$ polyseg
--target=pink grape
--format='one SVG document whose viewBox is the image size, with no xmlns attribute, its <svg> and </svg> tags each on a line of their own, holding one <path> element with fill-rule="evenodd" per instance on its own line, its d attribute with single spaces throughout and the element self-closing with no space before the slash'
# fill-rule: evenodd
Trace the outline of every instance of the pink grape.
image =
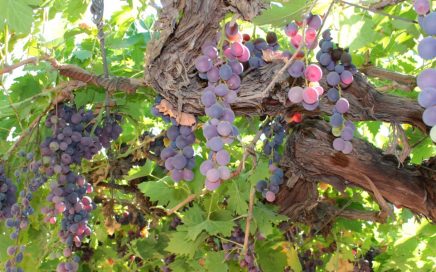
<svg viewBox="0 0 436 272">
<path fill-rule="evenodd" d="M 319 97 L 318 93 L 315 89 L 311 87 L 308 87 L 304 89 L 303 94 L 303 101 L 308 104 L 312 104 L 316 103 L 319 99 Z"/>
<path fill-rule="evenodd" d="M 232 60 L 236 60 L 236 58 L 231 52 L 231 48 L 229 47 L 225 49 L 224 50 L 224 55 L 227 59 Z"/>
<path fill-rule="evenodd" d="M 346 154 L 350 154 L 352 152 L 353 148 L 352 143 L 349 141 L 344 141 L 344 148 L 342 149 L 342 153 Z"/>
<path fill-rule="evenodd" d="M 267 191 L 265 197 L 268 202 L 274 202 L 276 198 L 276 196 L 273 192 L 269 191 Z"/>
<path fill-rule="evenodd" d="M 436 12 L 432 12 L 425 16 L 422 25 L 422 27 L 425 33 L 426 33 L 429 35 L 436 35 Z"/>
<path fill-rule="evenodd" d="M 213 65 L 211 60 L 209 57 L 202 55 L 198 57 L 197 58 L 195 61 L 195 65 L 196 69 L 200 72 L 205 73 L 211 69 Z"/>
<path fill-rule="evenodd" d="M 317 33 L 315 29 L 311 28 L 308 28 L 305 33 L 305 42 L 309 44 L 310 44 L 315 41 Z"/>
<path fill-rule="evenodd" d="M 304 92 L 303 88 L 302 88 L 298 86 L 293 86 L 295 87 L 290 88 L 288 93 L 288 97 L 291 102 L 294 103 L 299 103 L 303 101 L 303 92 Z"/>
<path fill-rule="evenodd" d="M 226 166 L 221 166 L 218 168 L 220 175 L 220 179 L 223 180 L 227 180 L 231 178 L 231 173 L 228 167 Z"/>
<path fill-rule="evenodd" d="M 225 24 L 225 34 L 227 38 L 231 40 L 236 38 L 234 37 L 237 36 L 238 32 L 239 32 L 239 28 L 237 23 L 233 23 L 229 22 Z"/>
<path fill-rule="evenodd" d="M 298 48 L 300 44 L 301 44 L 303 39 L 301 35 L 299 34 L 297 34 L 291 38 L 291 44 L 296 48 Z"/>
<path fill-rule="evenodd" d="M 231 51 L 234 56 L 239 57 L 243 54 L 243 50 L 244 46 L 242 43 L 239 42 L 235 42 L 230 45 Z"/>
<path fill-rule="evenodd" d="M 423 71 L 418 75 L 417 80 L 417 84 L 421 90 L 422 90 L 426 88 L 436 88 L 436 69 L 432 68 L 430 68 Z"/>
<path fill-rule="evenodd" d="M 298 26 L 294 23 L 289 23 L 289 24 L 285 26 L 285 33 L 288 37 L 292 37 L 295 36 L 298 32 Z"/>
<path fill-rule="evenodd" d="M 345 141 L 341 138 L 336 138 L 333 142 L 333 148 L 337 151 L 342 151 L 345 147 Z"/>
<path fill-rule="evenodd" d="M 422 119 L 424 123 L 428 126 L 435 126 L 436 124 L 436 105 L 434 106 L 429 107 L 424 111 Z"/>
<path fill-rule="evenodd" d="M 347 85 L 351 84 L 353 81 L 353 76 L 351 72 L 347 70 L 345 70 L 341 73 L 340 77 L 342 82 Z"/>
<path fill-rule="evenodd" d="M 430 9 L 430 5 L 429 0 L 416 0 L 414 3 L 414 8 L 416 12 L 420 15 L 425 15 Z"/>
<path fill-rule="evenodd" d="M 420 57 L 426 60 L 430 60 L 436 57 L 436 39 L 430 36 L 428 37 L 426 37 L 419 42 L 418 47 L 418 53 Z M 436 20 L 435 23 L 436 25 Z"/>
<path fill-rule="evenodd" d="M 426 88 L 421 91 L 418 97 L 418 102 L 422 107 L 426 108 L 430 106 L 436 105 L 436 88 Z"/>
<path fill-rule="evenodd" d="M 206 176 L 207 172 L 214 167 L 214 163 L 210 160 L 206 160 L 202 162 L 200 166 L 200 171 L 203 176 Z"/>
<path fill-rule="evenodd" d="M 312 82 L 319 82 L 322 77 L 322 72 L 321 68 L 318 65 L 312 64 L 305 69 L 304 74 L 307 80 L 308 80 Z"/>
<path fill-rule="evenodd" d="M 214 168 L 213 168 L 208 171 L 207 170 L 206 177 L 207 179 L 212 182 L 216 182 L 219 181 L 220 177 L 220 174 L 218 170 Z"/>
<path fill-rule="evenodd" d="M 314 88 L 317 92 L 319 96 L 322 96 L 324 92 L 324 88 L 321 86 L 315 86 Z"/>
<path fill-rule="evenodd" d="M 249 50 L 248 48 L 244 46 L 243 49 L 242 55 L 237 59 L 241 62 L 247 62 L 250 58 L 251 55 Z"/>
<path fill-rule="evenodd" d="M 349 103 L 347 99 L 345 98 L 341 98 L 336 102 L 335 107 L 335 109 L 340 113 L 346 113 L 349 109 Z"/>
</svg>

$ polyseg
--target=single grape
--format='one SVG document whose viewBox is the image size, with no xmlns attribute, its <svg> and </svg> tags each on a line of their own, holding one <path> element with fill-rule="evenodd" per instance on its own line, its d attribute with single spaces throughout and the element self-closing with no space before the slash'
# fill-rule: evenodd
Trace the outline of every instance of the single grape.
<svg viewBox="0 0 436 272">
<path fill-rule="evenodd" d="M 270 191 L 266 192 L 266 193 L 265 197 L 268 202 L 274 202 L 276 198 L 276 196 L 273 192 Z"/>
<path fill-rule="evenodd" d="M 345 146 L 345 141 L 341 138 L 336 138 L 333 142 L 333 147 L 336 151 L 340 151 L 344 150 Z"/>
<path fill-rule="evenodd" d="M 314 29 L 317 30 L 321 27 L 322 24 L 322 20 L 321 16 L 317 15 L 313 15 L 315 16 L 312 16 L 308 23 L 308 25 L 309 27 Z"/>
<path fill-rule="evenodd" d="M 207 73 L 207 80 L 210 82 L 214 83 L 218 82 L 220 78 L 219 69 L 215 67 L 212 67 Z"/>
<path fill-rule="evenodd" d="M 206 176 L 207 172 L 214 167 L 214 165 L 212 161 L 210 160 L 205 160 L 205 162 L 204 160 L 200 166 L 200 171 L 202 175 Z"/>
<path fill-rule="evenodd" d="M 239 42 L 235 42 L 230 45 L 231 51 L 231 52 L 234 56 L 239 57 L 242 55 L 244 46 L 242 43 Z"/>
<path fill-rule="evenodd" d="M 349 127 L 345 127 L 342 131 L 341 136 L 342 139 L 346 141 L 348 141 L 352 139 L 354 135 L 354 131 L 353 129 Z"/>
<path fill-rule="evenodd" d="M 330 123 L 332 127 L 339 127 L 343 125 L 343 120 L 344 122 L 342 114 L 338 113 L 334 113 L 331 117 L 330 119 Z"/>
<path fill-rule="evenodd" d="M 425 33 L 426 33 L 429 35 L 436 35 L 436 12 L 434 11 L 425 16 L 422 25 L 422 27 Z"/>
<path fill-rule="evenodd" d="M 206 73 L 207 72 L 212 68 L 213 64 L 210 58 L 206 56 L 202 55 L 198 57 L 197 57 L 195 61 L 195 66 L 198 71 L 202 73 Z"/>
<path fill-rule="evenodd" d="M 302 88 L 298 86 L 293 86 L 295 87 L 290 88 L 288 92 L 288 96 L 289 100 L 293 103 L 299 103 L 303 101 L 303 92 L 304 92 L 303 88 Z"/>
<path fill-rule="evenodd" d="M 316 30 L 313 28 L 308 28 L 305 33 L 305 41 L 307 44 L 311 44 L 315 41 L 317 34 Z"/>
<path fill-rule="evenodd" d="M 262 192 L 266 189 L 268 184 L 266 180 L 261 180 L 257 182 L 256 187 L 256 191 L 258 192 Z"/>
<path fill-rule="evenodd" d="M 414 8 L 416 12 L 420 15 L 424 15 L 428 13 L 430 9 L 430 4 L 429 0 L 415 0 L 414 4 Z"/>
<path fill-rule="evenodd" d="M 330 101 L 335 102 L 339 99 L 339 91 L 335 88 L 330 88 L 328 92 L 327 91 L 327 96 Z"/>
<path fill-rule="evenodd" d="M 216 182 L 219 181 L 220 177 L 220 174 L 218 170 L 214 168 L 213 168 L 209 170 L 208 170 L 206 174 L 207 181 L 208 180 L 212 182 Z"/>
<path fill-rule="evenodd" d="M 228 167 L 226 166 L 220 166 L 218 169 L 218 170 L 220 174 L 220 179 L 223 180 L 227 180 L 231 178 L 231 173 Z"/>
<path fill-rule="evenodd" d="M 214 91 L 216 95 L 221 97 L 225 96 L 228 92 L 229 90 L 227 86 L 228 85 L 223 84 L 219 84 L 219 85 L 215 87 Z"/>
<path fill-rule="evenodd" d="M 328 66 L 332 61 L 331 55 L 328 53 L 322 53 L 319 58 L 319 63 L 324 66 Z"/>
<path fill-rule="evenodd" d="M 293 63 L 287 70 L 290 76 L 294 77 L 295 78 L 301 77 L 304 74 L 305 66 L 304 62 L 300 61 L 301 60 L 297 60 L 293 62 Z"/>
<path fill-rule="evenodd" d="M 225 137 L 230 135 L 231 134 L 233 129 L 231 123 L 226 121 L 223 121 L 219 123 L 217 127 L 217 132 L 218 132 L 220 136 L 224 136 Z"/>
<path fill-rule="evenodd" d="M 326 79 L 327 83 L 331 86 L 336 86 L 340 83 L 341 79 L 339 74 L 335 71 L 333 71 L 328 73 Z"/>
<path fill-rule="evenodd" d="M 312 64 L 305 69 L 304 74 L 307 80 L 311 81 L 312 82 L 318 82 L 322 77 L 322 72 L 321 68 L 318 65 Z"/>
<path fill-rule="evenodd" d="M 223 145 L 224 145 L 220 137 L 213 137 L 207 142 L 206 146 L 212 150 L 213 151 L 218 152 L 218 151 L 223 149 Z"/>
<path fill-rule="evenodd" d="M 290 23 L 285 26 L 285 33 L 288 37 L 292 37 L 296 35 L 298 32 L 298 26 L 294 23 Z"/>
<path fill-rule="evenodd" d="M 207 56 L 211 59 L 216 59 L 218 56 L 218 52 L 217 48 L 212 45 L 208 45 L 204 47 L 202 47 L 202 53 Z"/>
<path fill-rule="evenodd" d="M 349 141 L 344 141 L 344 148 L 342 150 L 343 153 L 346 154 L 350 154 L 352 152 L 353 148 L 352 143 Z"/>
<path fill-rule="evenodd" d="M 347 85 L 351 84 L 353 81 L 353 76 L 351 72 L 347 70 L 345 70 L 341 73 L 340 77 L 342 82 Z"/>
<path fill-rule="evenodd" d="M 421 40 L 418 45 L 418 53 L 420 57 L 426 60 L 430 60 L 436 57 L 436 39 L 430 36 L 428 36 Z M 436 25 L 436 14 L 435 17 L 435 22 L 434 22 Z"/>
<path fill-rule="evenodd" d="M 229 80 L 233 73 L 231 66 L 227 64 L 223 64 L 219 69 L 219 74 L 222 80 Z"/>
<path fill-rule="evenodd" d="M 430 68 L 423 71 L 418 75 L 417 79 L 417 83 L 418 87 L 422 90 L 428 88 L 436 88 L 436 69 L 434 68 Z"/>
<path fill-rule="evenodd" d="M 206 115 L 212 118 L 216 118 L 218 119 L 222 116 L 223 112 L 223 108 L 220 104 L 216 103 L 211 106 L 207 108 L 206 109 L 205 111 Z"/>
<path fill-rule="evenodd" d="M 436 124 L 436 105 L 434 106 L 428 107 L 424 112 L 422 118 L 424 123 L 428 126 L 435 126 Z"/>
<path fill-rule="evenodd" d="M 308 104 L 304 102 L 302 104 L 304 109 L 309 110 L 307 111 L 312 111 L 316 109 L 319 105 L 319 101 L 316 102 L 312 104 Z"/>
<path fill-rule="evenodd" d="M 342 114 L 348 112 L 349 108 L 349 103 L 347 99 L 345 98 L 341 98 L 336 102 L 335 106 L 335 110 L 336 108 L 337 112 L 342 113 Z"/>
<path fill-rule="evenodd" d="M 225 150 L 224 149 L 219 151 L 216 154 L 216 160 L 219 165 L 224 166 L 230 163 L 230 157 L 229 153 Z"/>
<path fill-rule="evenodd" d="M 431 130 L 430 131 L 430 137 L 434 143 L 435 141 L 436 143 L 436 126 L 433 126 Z"/>
<path fill-rule="evenodd" d="M 303 94 L 303 101 L 308 104 L 313 104 L 317 102 L 319 98 L 318 92 L 315 89 L 311 87 L 308 87 L 304 89 Z"/>
<path fill-rule="evenodd" d="M 436 88 L 425 88 L 427 89 L 423 89 L 419 94 L 418 98 L 418 102 L 422 107 L 426 108 L 431 106 L 436 105 Z"/>
<path fill-rule="evenodd" d="M 227 84 L 229 88 L 229 89 L 234 90 L 235 90 L 239 88 L 241 84 L 241 80 L 239 76 L 235 74 L 233 74 L 227 82 Z"/>
</svg>

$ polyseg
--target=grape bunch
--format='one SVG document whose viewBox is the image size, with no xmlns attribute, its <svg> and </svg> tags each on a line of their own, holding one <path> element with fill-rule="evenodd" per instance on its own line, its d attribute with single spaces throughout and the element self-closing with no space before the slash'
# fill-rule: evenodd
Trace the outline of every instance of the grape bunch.
<svg viewBox="0 0 436 272">
<path fill-rule="evenodd" d="M 263 52 L 266 51 L 274 52 L 279 51 L 280 47 L 278 43 L 278 39 L 276 33 L 272 32 L 267 32 L 266 40 L 262 38 L 258 38 L 251 41 L 251 37 L 247 34 L 244 34 L 243 37 L 245 43 L 243 44 L 250 50 L 250 57 L 248 61 L 248 65 L 247 66 L 251 68 L 256 69 L 265 65 L 267 65 L 263 58 Z"/>
<path fill-rule="evenodd" d="M 12 180 L 7 177 L 5 172 L 4 165 L 0 165 L 0 221 L 2 221 L 6 219 L 11 217 L 11 209 L 13 205 L 17 202 L 17 189 L 16 185 L 12 182 Z"/>
<path fill-rule="evenodd" d="M 290 23 L 285 26 L 284 31 L 286 35 L 290 38 L 290 43 L 293 48 L 297 49 L 301 46 L 302 49 L 305 49 L 297 53 L 297 57 L 304 57 L 304 51 L 308 49 L 314 49 L 318 45 L 317 36 L 317 31 L 321 28 L 322 24 L 322 20 L 321 16 L 309 13 L 303 21 L 295 21 Z M 305 22 L 305 28 L 300 30 L 304 25 Z"/>
<path fill-rule="evenodd" d="M 310 83 L 305 87 L 295 86 L 291 87 L 288 91 L 288 98 L 291 102 L 296 104 L 301 103 L 304 108 L 309 111 L 315 110 L 319 105 L 320 98 L 324 92 L 323 87 L 319 85 L 318 81 L 322 78 L 322 70 L 318 65 L 314 64 L 309 64 L 304 70 L 304 63 L 300 61 L 301 63 L 302 67 L 302 74 Z M 291 68 L 295 67 L 292 64 L 290 67 Z M 298 61 L 293 63 L 296 64 Z"/>
<path fill-rule="evenodd" d="M 236 101 L 237 95 L 241 82 L 240 74 L 242 74 L 244 67 L 241 62 L 246 62 L 250 57 L 250 51 L 245 45 L 241 43 L 242 36 L 239 32 L 238 25 L 227 23 L 225 26 L 225 33 L 228 44 L 228 48 L 224 49 L 226 60 L 220 60 L 216 46 L 218 42 L 206 42 L 202 47 L 202 55 L 197 58 L 195 62 L 195 66 L 200 73 L 207 73 L 208 86 L 204 89 L 201 97 L 201 101 L 205 107 L 205 113 L 210 119 L 203 125 L 203 134 L 207 141 L 205 146 L 211 150 L 207 160 L 203 161 L 200 167 L 200 171 L 206 178 L 205 186 L 209 190 L 216 190 L 222 182 L 231 178 L 231 172 L 227 165 L 230 163 L 230 155 L 223 145 L 232 143 L 239 133 L 237 128 L 233 124 L 235 119 L 235 115 L 230 105 Z"/>
<path fill-rule="evenodd" d="M 104 148 L 109 148 L 110 146 L 111 141 L 114 140 L 118 139 L 122 132 L 122 127 L 121 129 L 120 123 L 122 119 L 121 115 L 116 114 L 106 117 L 104 123 L 102 127 L 96 127 L 94 133 L 98 138 L 101 144 Z"/>
<path fill-rule="evenodd" d="M 161 159 L 165 161 L 165 168 L 169 171 L 172 178 L 176 183 L 182 180 L 188 181 L 192 181 L 194 177 L 194 174 L 192 170 L 195 166 L 194 150 L 192 146 L 195 141 L 195 136 L 191 127 L 174 124 L 166 131 L 166 135 L 170 142 L 169 146 L 164 148 L 160 154 Z"/>
<path fill-rule="evenodd" d="M 352 84 L 353 80 L 353 75 L 356 71 L 355 67 L 352 63 L 352 58 L 348 51 L 341 48 L 337 45 L 333 44 L 331 34 L 329 28 L 322 33 L 323 38 L 320 42 L 320 50 L 317 54 L 316 57 L 320 64 L 330 71 L 326 77 L 326 81 L 330 88 L 327 93 L 328 100 L 335 103 L 332 116 L 330 118 L 330 124 L 332 127 L 332 132 L 335 137 L 337 137 L 333 142 L 333 148 L 338 151 L 342 151 L 344 154 L 348 154 L 352 152 L 352 145 L 351 141 L 354 135 L 355 129 L 354 124 L 350 121 L 345 120 L 344 116 L 349 110 L 349 103 L 347 99 L 340 96 L 343 90 Z"/>
<path fill-rule="evenodd" d="M 96 115 L 91 111 L 85 111 L 62 103 L 49 113 L 45 125 L 52 130 L 53 135 L 48 137 L 41 143 L 40 147 L 45 174 L 50 177 L 58 179 L 50 185 L 51 192 L 46 199 L 52 203 L 52 207 L 43 208 L 43 212 L 46 216 L 45 221 L 55 225 L 57 215 L 62 214 L 63 216 L 59 233 L 62 242 L 68 246 L 64 249 L 64 257 L 70 257 L 74 247 L 80 247 L 83 239 L 91 234 L 91 230 L 88 224 L 90 213 L 96 206 L 88 195 L 93 192 L 92 186 L 79 174 L 75 171 L 74 166 L 79 167 L 83 158 L 89 160 L 105 146 L 109 147 L 110 139 L 114 139 L 120 135 L 121 129 L 118 123 L 119 118 L 115 120 L 106 119 L 102 128 L 93 125 Z M 77 271 L 79 265 L 74 261 L 59 264 L 56 271 Z"/>
<path fill-rule="evenodd" d="M 11 217 L 6 220 L 6 227 L 14 229 L 10 236 L 12 240 L 17 241 L 20 231 L 28 227 L 29 223 L 29 216 L 33 214 L 34 210 L 30 205 L 33 195 L 47 180 L 40 170 L 41 162 L 35 161 L 33 153 L 27 153 L 21 150 L 18 155 L 25 158 L 25 165 L 19 168 L 15 171 L 16 181 L 23 184 L 22 190 L 19 193 L 19 201 L 13 204 L 10 211 Z M 6 271 L 23 271 L 18 265 L 23 261 L 23 251 L 25 250 L 25 246 L 21 245 L 13 245 L 8 247 L 7 252 L 9 259 L 6 263 L 5 267 Z"/>
<path fill-rule="evenodd" d="M 417 78 L 417 84 L 421 91 L 418 97 L 418 103 L 425 108 L 422 119 L 425 124 L 431 127 L 430 134 L 432 141 L 436 142 L 436 69 L 432 68 L 428 68 L 420 73 Z M 418 54 L 425 60 L 430 60 L 436 58 L 436 38 L 432 36 L 436 35 L 436 11 L 430 12 L 430 2 L 427 0 L 416 0 L 414 4 L 415 10 L 420 15 L 418 20 L 420 25 L 426 34 L 430 35 L 420 41 L 418 47 Z"/>
<path fill-rule="evenodd" d="M 275 120 L 263 128 L 263 133 L 266 139 L 264 141 L 263 150 L 264 154 L 270 158 L 269 163 L 269 171 L 271 175 L 269 180 L 259 180 L 256 185 L 256 189 L 268 202 L 272 202 L 276 200 L 276 195 L 279 191 L 279 186 L 283 184 L 284 174 L 282 169 L 278 167 L 281 157 L 279 149 L 283 142 L 285 135 L 285 129 L 282 124 L 283 118 L 279 116 L 275 118 Z"/>
<path fill-rule="evenodd" d="M 254 250 L 254 243 L 250 240 L 248 244 L 246 255 L 241 260 L 241 252 L 237 245 L 238 244 L 244 244 L 244 240 L 245 234 L 243 230 L 239 227 L 236 227 L 232 232 L 231 237 L 228 239 L 235 243 L 229 242 L 223 242 L 222 245 L 223 250 L 226 252 L 225 257 L 225 261 L 239 261 L 239 265 L 242 269 L 246 269 L 249 272 L 259 272 L 261 271 L 256 262 L 256 258 Z"/>
</svg>

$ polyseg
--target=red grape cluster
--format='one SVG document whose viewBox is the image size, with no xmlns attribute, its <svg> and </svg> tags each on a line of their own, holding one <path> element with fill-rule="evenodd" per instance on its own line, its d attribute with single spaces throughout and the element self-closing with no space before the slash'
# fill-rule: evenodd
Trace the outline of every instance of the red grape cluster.
<svg viewBox="0 0 436 272">
<path fill-rule="evenodd" d="M 254 249 L 254 244 L 251 240 L 249 242 L 246 254 L 241 260 L 240 255 L 241 253 L 237 246 L 239 244 L 243 244 L 245 235 L 244 231 L 240 227 L 236 227 L 232 232 L 231 237 L 228 239 L 234 242 L 230 242 L 222 243 L 222 249 L 226 252 L 225 259 L 227 261 L 238 261 L 239 259 L 239 264 L 242 269 L 246 269 L 249 272 L 260 272 L 260 269 L 256 263 L 256 259 Z"/>
<path fill-rule="evenodd" d="M 283 142 L 285 135 L 285 130 L 282 124 L 283 118 L 279 116 L 271 123 L 264 127 L 263 132 L 266 138 L 264 141 L 263 151 L 266 156 L 270 157 L 269 164 L 269 171 L 271 175 L 269 180 L 259 180 L 256 185 L 256 190 L 261 193 L 264 198 L 269 202 L 275 201 L 276 195 L 279 191 L 279 187 L 283 182 L 284 174 L 282 169 L 278 167 L 281 157 L 279 149 Z"/>
<path fill-rule="evenodd" d="M 64 251 L 65 257 L 71 257 L 73 247 L 80 247 L 82 240 L 91 234 L 91 230 L 88 224 L 89 214 L 96 207 L 91 198 L 85 195 L 93 192 L 91 184 L 87 183 L 84 177 L 74 171 L 73 167 L 80 166 L 82 159 L 89 160 L 102 149 L 103 145 L 109 146 L 110 140 L 115 139 L 121 134 L 121 128 L 116 120 L 107 119 L 103 127 L 96 127 L 94 132 L 95 115 L 92 111 L 78 110 L 73 106 L 62 104 L 48 114 L 46 126 L 52 130 L 53 136 L 48 137 L 40 146 L 42 158 L 47 176 L 56 176 L 57 181 L 51 184 L 51 191 L 47 199 L 54 204 L 51 208 L 44 208 L 43 212 L 46 216 L 46 221 L 55 224 L 57 215 L 63 214 L 59 235 L 61 239 L 67 246 Z M 58 264 L 57 271 L 77 271 L 78 267 L 77 262 L 73 261 Z"/>
<path fill-rule="evenodd" d="M 427 125 L 431 127 L 430 134 L 431 139 L 436 143 L 436 69 L 432 68 L 428 68 L 419 74 L 417 78 L 417 83 L 421 91 L 418 97 L 418 103 L 425 108 L 423 115 L 423 122 Z M 418 47 L 418 52 L 421 57 L 426 60 L 430 60 L 436 58 L 436 38 L 432 36 L 436 35 L 436 12 L 430 12 L 430 2 L 427 0 L 416 0 L 414 4 L 415 9 L 419 15 L 419 23 L 425 33 L 429 35 L 420 41 Z"/>
<path fill-rule="evenodd" d="M 17 198 L 16 194 L 17 192 L 17 188 L 15 184 L 6 176 L 5 170 L 3 165 L 0 165 L 0 221 L 11 217 L 11 209 L 13 205 L 17 202 Z"/>
<path fill-rule="evenodd" d="M 174 124 L 166 131 L 167 138 L 170 140 L 169 146 L 164 148 L 160 154 L 161 159 L 165 161 L 165 168 L 169 171 L 172 178 L 176 183 L 182 180 L 188 181 L 192 181 L 194 177 L 194 174 L 192 170 L 195 166 L 194 150 L 192 146 L 195 141 L 195 136 L 191 127 Z"/>
<path fill-rule="evenodd" d="M 355 129 L 354 124 L 350 121 L 345 120 L 344 116 L 349 110 L 349 103 L 347 99 L 341 96 L 341 92 L 353 83 L 353 75 L 356 71 L 355 67 L 352 63 L 352 57 L 348 52 L 337 45 L 333 44 L 330 30 L 326 29 L 322 34 L 323 39 L 320 42 L 320 51 L 318 52 L 316 57 L 320 64 L 330 71 L 326 77 L 326 81 L 330 88 L 327 93 L 327 96 L 330 101 L 335 103 L 330 121 L 333 135 L 337 137 L 333 142 L 333 148 L 346 154 L 351 153 L 353 148 L 351 141 L 354 135 Z"/>
<path fill-rule="evenodd" d="M 245 68 L 241 62 L 247 62 L 250 57 L 250 51 L 242 42 L 242 36 L 236 23 L 227 23 L 225 26 L 225 33 L 227 40 L 227 46 L 223 47 L 225 59 L 220 58 L 216 46 L 218 42 L 207 42 L 202 47 L 202 55 L 197 58 L 195 62 L 195 66 L 200 73 L 206 73 L 208 82 L 208 86 L 204 89 L 201 97 L 201 101 L 205 107 L 205 113 L 211 119 L 203 125 L 203 133 L 207 141 L 205 146 L 211 150 L 208 160 L 203 161 L 200 167 L 200 171 L 206 178 L 205 186 L 209 190 L 214 190 L 218 188 L 221 183 L 231 177 L 231 172 L 227 165 L 230 163 L 230 154 L 224 148 L 224 144 L 231 144 L 238 135 L 238 130 L 233 124 L 235 115 L 230 105 L 236 101 L 237 95 L 241 82 L 240 76 Z"/>
<path fill-rule="evenodd" d="M 297 59 L 288 67 L 287 71 L 292 78 L 305 77 L 307 86 L 293 86 L 288 91 L 288 98 L 293 103 L 301 103 L 305 109 L 310 111 L 314 110 L 318 107 L 320 96 L 324 93 L 324 89 L 318 83 L 322 76 L 322 70 L 317 64 L 311 64 L 306 66 L 302 59 L 305 55 L 304 50 L 317 48 L 317 32 L 320 28 L 322 24 L 322 18 L 318 15 L 309 14 L 305 19 L 306 25 L 305 29 L 300 29 L 300 27 L 304 26 L 304 21 L 299 21 L 293 22 L 285 26 L 285 34 L 292 39 L 290 39 L 290 43 L 295 50 L 299 50 L 297 53 Z"/>
</svg>

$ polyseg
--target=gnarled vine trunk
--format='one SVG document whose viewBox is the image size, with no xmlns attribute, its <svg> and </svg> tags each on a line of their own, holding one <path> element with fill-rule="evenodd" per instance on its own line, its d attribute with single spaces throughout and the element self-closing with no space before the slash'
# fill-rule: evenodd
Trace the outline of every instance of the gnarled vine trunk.
<svg viewBox="0 0 436 272">
<path fill-rule="evenodd" d="M 397 168 L 398 163 L 383 156 L 380 150 L 361 140 L 353 139 L 354 149 L 352 155 L 344 155 L 332 151 L 331 144 L 333 138 L 326 124 L 320 121 L 308 121 L 292 132 L 287 143 L 286 159 L 283 163 L 290 175 L 288 183 L 293 185 L 292 189 L 286 188 L 281 190 L 278 200 L 282 213 L 289 215 L 293 219 L 300 219 L 305 216 L 315 218 L 309 212 L 323 206 L 317 202 L 316 182 L 333 180 L 346 185 L 356 185 L 370 192 L 374 190 L 361 175 L 366 175 L 385 199 L 396 205 L 409 208 L 416 213 L 436 220 L 436 180 L 434 174 L 424 173 L 420 167 L 412 167 Z M 164 0 L 157 26 L 161 37 L 151 42 L 148 47 L 145 74 L 145 81 L 171 103 L 174 108 L 187 113 L 203 114 L 203 107 L 200 101 L 200 94 L 206 83 L 198 78 L 194 65 L 194 60 L 200 53 L 201 44 L 213 38 L 219 30 L 219 24 L 228 11 L 246 20 L 250 20 L 265 8 L 265 4 L 259 0 L 206 0 L 202 1 L 190 0 Z M 243 76 L 242 83 L 237 102 L 232 107 L 237 115 L 273 115 L 291 113 L 297 111 L 305 113 L 307 117 L 320 115 L 320 113 L 330 114 L 333 106 L 325 97 L 321 100 L 319 111 L 309 112 L 287 102 L 286 90 L 296 82 L 283 73 L 268 93 L 263 92 L 284 63 L 280 59 L 259 69 L 246 71 Z M 350 102 L 350 111 L 346 118 L 357 121 L 368 120 L 379 120 L 401 123 L 408 123 L 424 131 L 429 132 L 421 119 L 423 110 L 414 100 L 380 93 L 370 84 L 362 74 L 358 73 L 352 85 L 342 93 Z M 342 215 L 354 217 L 349 211 L 342 211 Z M 320 83 L 326 89 L 325 77 Z"/>
</svg>

